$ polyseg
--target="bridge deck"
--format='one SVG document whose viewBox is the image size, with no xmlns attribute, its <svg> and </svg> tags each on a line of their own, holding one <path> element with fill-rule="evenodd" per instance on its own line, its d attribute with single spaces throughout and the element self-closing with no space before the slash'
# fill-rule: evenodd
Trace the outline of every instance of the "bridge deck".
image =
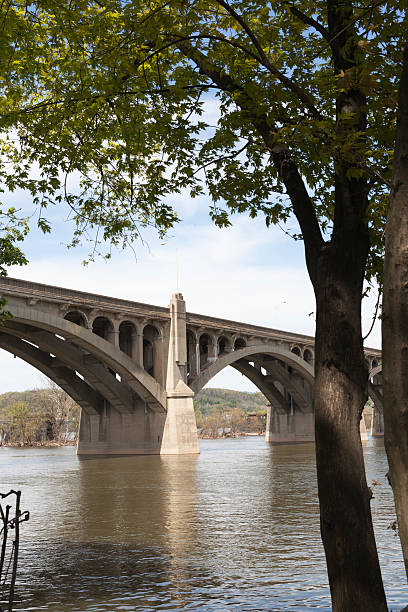
<svg viewBox="0 0 408 612">
<path fill-rule="evenodd" d="M 0 278 L 0 294 L 7 299 L 7 294 L 35 300 L 42 300 L 57 303 L 65 303 L 72 306 L 104 309 L 108 311 L 124 313 L 139 317 L 157 318 L 164 320 L 170 320 L 169 308 L 118 298 L 39 283 L 13 278 Z M 314 343 L 314 337 L 309 335 L 270 328 L 196 313 L 186 312 L 187 324 L 220 330 L 233 333 L 239 333 L 292 342 L 297 343 Z M 374 356 L 381 356 L 381 350 L 366 347 L 366 352 Z"/>
</svg>

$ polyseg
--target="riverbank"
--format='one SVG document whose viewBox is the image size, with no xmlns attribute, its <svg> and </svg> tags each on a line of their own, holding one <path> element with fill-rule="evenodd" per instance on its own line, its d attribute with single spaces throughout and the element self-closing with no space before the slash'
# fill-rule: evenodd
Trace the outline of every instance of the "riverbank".
<svg viewBox="0 0 408 612">
<path fill-rule="evenodd" d="M 38 442 L 30 444 L 13 442 L 7 443 L 0 442 L 0 447 L 9 448 L 20 448 L 25 449 L 36 448 L 40 449 L 65 447 L 76 446 L 77 442 L 75 439 L 71 441 L 58 441 Z M 233 433 L 224 433 L 216 436 L 209 434 L 199 434 L 198 437 L 203 440 L 218 440 L 231 438 L 235 439 L 249 437 L 264 437 L 265 432 L 260 433 L 256 432 L 235 432 Z"/>
<path fill-rule="evenodd" d="M 39 442 L 29 443 L 13 442 L 9 442 L 5 443 L 0 441 L 0 447 L 11 448 L 28 448 L 26 449 L 33 448 L 56 448 L 63 447 L 76 446 L 77 442 L 75 439 L 71 441 L 53 441 Z"/>
<path fill-rule="evenodd" d="M 198 432 L 198 439 L 208 440 L 212 439 L 215 440 L 219 439 L 236 438 L 251 437 L 249 436 L 260 437 L 265 436 L 265 431 L 261 432 L 232 432 L 222 433 L 217 435 L 213 435 L 210 433 L 206 433 Z"/>
</svg>

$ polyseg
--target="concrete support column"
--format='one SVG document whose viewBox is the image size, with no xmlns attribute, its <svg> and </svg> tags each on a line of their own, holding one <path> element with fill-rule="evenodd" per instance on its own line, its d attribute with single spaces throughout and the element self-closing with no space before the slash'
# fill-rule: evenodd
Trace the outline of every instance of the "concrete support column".
<svg viewBox="0 0 408 612">
<path fill-rule="evenodd" d="M 271 440 L 272 424 L 271 426 L 272 407 L 269 403 L 267 406 L 266 431 L 265 432 L 265 441 L 269 443 Z"/>
<path fill-rule="evenodd" d="M 216 361 L 218 356 L 218 344 L 214 336 L 209 336 L 210 340 L 211 340 L 208 344 L 208 350 L 207 359 L 208 363 L 212 363 Z"/>
<path fill-rule="evenodd" d="M 167 392 L 167 415 L 163 435 L 163 439 L 160 453 L 168 455 L 195 454 L 199 453 L 199 446 L 193 401 L 194 393 L 181 379 L 174 392 Z"/>
<path fill-rule="evenodd" d="M 384 424 L 383 413 L 377 408 L 375 404 L 374 405 L 371 427 L 371 437 L 384 437 Z"/>
<path fill-rule="evenodd" d="M 101 453 L 101 448 L 106 444 L 107 430 L 107 416 L 109 412 L 108 402 L 104 401 L 105 407 L 102 413 L 96 414 L 91 414 L 82 409 L 80 419 L 79 432 L 77 446 L 77 454 L 82 455 L 98 453 Z"/>
<path fill-rule="evenodd" d="M 267 413 L 267 423 L 266 428 L 265 441 L 274 444 L 302 443 L 309 442 L 314 442 L 315 438 L 314 431 L 314 417 L 313 413 L 302 413 L 296 410 L 293 414 L 287 413 L 280 413 L 273 407 L 269 405 Z"/>
<path fill-rule="evenodd" d="M 113 322 L 113 330 L 110 331 L 107 339 L 110 342 L 117 348 L 119 349 L 119 321 L 115 319 Z"/>
<path fill-rule="evenodd" d="M 187 340 L 189 350 L 188 353 L 188 367 L 190 378 L 194 378 L 198 375 L 197 368 L 197 346 L 196 339 L 189 336 Z"/>
<path fill-rule="evenodd" d="M 153 356 L 154 362 L 153 366 L 154 376 L 157 381 L 163 387 L 165 382 L 164 377 L 163 350 L 163 336 L 160 332 L 160 335 L 154 340 L 153 349 Z"/>
<path fill-rule="evenodd" d="M 194 393 L 186 384 L 187 347 L 186 326 L 186 314 L 185 303 L 182 294 L 173 294 L 170 305 L 171 322 L 169 344 L 166 388 L 167 400 L 167 412 L 160 454 L 199 454 L 199 448 L 193 401 Z"/>
<path fill-rule="evenodd" d="M 368 435 L 365 422 L 364 416 L 362 416 L 360 420 L 360 437 L 362 442 L 368 440 Z"/>
<path fill-rule="evenodd" d="M 201 370 L 200 367 L 200 352 L 199 341 L 197 341 L 196 344 L 195 359 L 196 357 L 196 366 L 197 376 L 199 375 Z"/>
<path fill-rule="evenodd" d="M 144 324 L 137 325 L 136 331 L 132 333 L 132 357 L 139 366 L 143 369 L 143 332 Z"/>
<path fill-rule="evenodd" d="M 140 400 L 135 404 L 134 413 L 120 413 L 107 403 L 102 413 L 95 415 L 91 415 L 82 410 L 81 416 L 77 451 L 78 455 L 106 455 L 110 454 L 117 455 L 127 454 L 131 455 L 160 454 L 166 415 L 162 412 L 154 412 L 149 410 L 144 401 Z"/>
<path fill-rule="evenodd" d="M 99 436 L 100 414 L 88 414 L 83 410 L 81 410 L 81 414 L 77 447 L 77 454 L 82 454 L 85 448 L 93 448 L 99 443 Z"/>
</svg>

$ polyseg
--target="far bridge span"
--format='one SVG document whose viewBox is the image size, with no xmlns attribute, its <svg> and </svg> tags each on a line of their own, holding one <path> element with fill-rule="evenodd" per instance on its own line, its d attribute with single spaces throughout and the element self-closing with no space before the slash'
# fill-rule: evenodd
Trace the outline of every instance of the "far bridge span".
<svg viewBox="0 0 408 612">
<path fill-rule="evenodd" d="M 313 397 L 314 369 L 314 337 L 187 312 L 182 294 L 174 294 L 167 308 L 10 278 L 1 278 L 0 293 L 7 301 L 7 308 L 13 315 L 0 330 L 0 347 L 28 362 L 62 387 L 81 407 L 78 454 L 178 454 L 199 452 L 192 398 L 221 370 L 230 365 L 252 381 L 269 401 L 266 441 L 272 443 L 308 442 L 314 440 Z M 381 436 L 383 429 L 381 383 L 381 350 L 365 349 L 369 372 L 369 393 L 375 405 L 372 434 Z"/>
</svg>

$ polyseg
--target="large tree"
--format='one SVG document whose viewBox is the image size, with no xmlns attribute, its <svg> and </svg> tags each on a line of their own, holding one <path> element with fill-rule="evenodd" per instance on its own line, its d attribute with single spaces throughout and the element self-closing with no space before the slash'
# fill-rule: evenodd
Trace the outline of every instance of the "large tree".
<svg viewBox="0 0 408 612">
<path fill-rule="evenodd" d="M 383 226 L 392 159 L 402 35 L 406 26 L 405 9 L 396 1 L 365 3 L 334 0 L 265 3 L 259 0 L 81 0 L 68 3 L 51 1 L 4 3 L 2 48 L 4 97 L 1 106 L 3 132 L 13 135 L 3 142 L 2 159 L 11 159 L 14 171 L 1 173 L 7 188 L 27 185 L 39 205 L 39 224 L 47 231 L 44 208 L 52 201 L 69 203 L 76 226 L 74 244 L 90 232 L 98 247 L 99 235 L 116 243 L 134 240 L 141 226 L 152 223 L 164 230 L 177 220 L 171 205 L 171 195 L 181 191 L 193 197 L 208 192 L 212 198 L 211 217 L 220 226 L 228 225 L 230 213 L 264 214 L 267 226 L 296 216 L 317 304 L 315 382 L 316 453 L 322 534 L 334 610 L 387 610 L 374 538 L 358 423 L 367 397 L 367 376 L 361 328 L 361 302 L 364 279 L 371 280 L 380 272 Z M 216 108 L 220 118 L 213 125 L 207 121 L 209 105 Z M 29 179 L 33 162 L 41 168 L 40 178 Z M 70 175 L 82 182 L 70 190 Z"/>
<path fill-rule="evenodd" d="M 384 293 L 382 323 L 383 333 L 383 356 L 385 444 L 389 463 L 389 480 L 393 490 L 406 572 L 408 577 L 408 381 L 408 41 L 406 37 L 403 47 L 403 63 L 399 92 L 398 124 L 393 168 L 391 193 L 386 230 L 386 245 L 384 275 Z"/>
</svg>

